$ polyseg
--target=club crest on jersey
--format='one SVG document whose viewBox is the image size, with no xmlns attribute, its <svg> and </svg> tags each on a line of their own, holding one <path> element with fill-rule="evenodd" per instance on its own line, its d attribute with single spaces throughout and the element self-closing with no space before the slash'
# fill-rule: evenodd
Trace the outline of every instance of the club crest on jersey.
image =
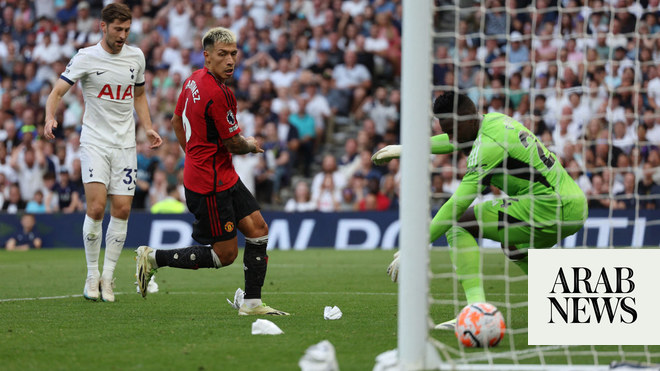
<svg viewBox="0 0 660 371">
<path fill-rule="evenodd" d="M 136 69 L 132 68 L 129 68 L 129 69 L 131 73 L 131 79 L 134 79 L 134 70 Z"/>
<path fill-rule="evenodd" d="M 129 85 L 124 88 L 122 85 L 118 85 L 113 89 L 110 84 L 105 84 L 101 90 L 97 97 L 98 98 L 106 97 L 110 99 L 117 100 L 134 99 L 133 92 L 133 85 Z"/>
<path fill-rule="evenodd" d="M 224 227 L 225 231 L 230 232 L 232 232 L 234 228 L 234 224 L 231 222 L 227 222 Z"/>
</svg>

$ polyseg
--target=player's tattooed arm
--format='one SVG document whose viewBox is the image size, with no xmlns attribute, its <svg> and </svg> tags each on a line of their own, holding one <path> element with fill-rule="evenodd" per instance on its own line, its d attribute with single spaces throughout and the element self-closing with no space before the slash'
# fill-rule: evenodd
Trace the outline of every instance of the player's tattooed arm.
<svg viewBox="0 0 660 371">
<path fill-rule="evenodd" d="M 246 138 L 239 134 L 227 139 L 223 139 L 223 144 L 227 149 L 230 153 L 237 154 L 256 153 L 260 153 L 264 152 L 257 141 L 254 137 L 250 137 Z"/>
</svg>

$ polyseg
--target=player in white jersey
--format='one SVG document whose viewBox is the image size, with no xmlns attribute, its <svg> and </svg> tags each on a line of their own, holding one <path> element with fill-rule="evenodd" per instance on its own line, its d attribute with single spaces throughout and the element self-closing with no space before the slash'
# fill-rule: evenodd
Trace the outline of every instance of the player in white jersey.
<svg viewBox="0 0 660 371">
<path fill-rule="evenodd" d="M 46 123 L 44 132 L 46 139 L 54 139 L 53 130 L 59 125 L 55 118 L 55 112 L 62 98 L 76 81 L 80 81 L 85 105 L 81 138 L 81 162 L 84 187 L 87 203 L 86 216 L 83 225 L 83 235 L 88 271 L 83 293 L 86 299 L 114 302 L 113 282 L 114 270 L 124 244 L 137 175 L 137 167 L 134 108 L 153 149 L 159 147 L 163 141 L 152 127 L 144 85 L 145 59 L 141 49 L 126 44 L 132 20 L 130 9 L 125 4 L 112 3 L 103 8 L 101 15 L 102 39 L 97 45 L 81 49 L 71 60 L 50 93 L 46 105 Z M 103 273 L 99 273 L 98 263 L 102 236 L 102 223 L 108 195 L 110 195 L 110 209 L 111 217 L 106 233 L 106 246 Z"/>
</svg>

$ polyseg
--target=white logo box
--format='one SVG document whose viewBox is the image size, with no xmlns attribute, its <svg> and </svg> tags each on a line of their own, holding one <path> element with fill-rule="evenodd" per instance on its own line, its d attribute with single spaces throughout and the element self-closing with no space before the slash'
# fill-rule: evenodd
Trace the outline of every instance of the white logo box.
<svg viewBox="0 0 660 371">
<path fill-rule="evenodd" d="M 529 249 L 528 303 L 528 345 L 660 345 L 660 256 L 660 249 L 553 249 Z M 584 281 L 589 271 L 592 275 Z M 609 301 L 610 307 L 609 313 L 606 305 Z M 576 292 L 576 274 L 578 283 Z M 597 314 L 601 315 L 599 323 Z"/>
</svg>

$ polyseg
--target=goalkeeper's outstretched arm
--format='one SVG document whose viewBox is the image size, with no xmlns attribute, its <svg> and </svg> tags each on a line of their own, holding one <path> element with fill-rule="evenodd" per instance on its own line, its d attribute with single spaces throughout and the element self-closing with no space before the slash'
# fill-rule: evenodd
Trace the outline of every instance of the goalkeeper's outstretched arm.
<svg viewBox="0 0 660 371">
<path fill-rule="evenodd" d="M 376 165 L 382 165 L 390 161 L 395 158 L 400 158 L 402 147 L 401 145 L 388 145 L 376 152 L 372 157 L 372 162 Z M 431 154 L 447 154 L 455 151 L 454 145 L 450 142 L 447 134 L 442 134 L 431 137 Z"/>
<path fill-rule="evenodd" d="M 466 175 L 456 191 L 444 205 L 440 209 L 432 220 L 430 226 L 429 236 L 432 243 L 446 233 L 452 225 L 454 225 L 468 208 L 477 196 L 479 189 L 477 175 L 473 173 Z M 394 256 L 393 260 L 387 268 L 387 273 L 393 281 L 397 283 L 400 263 L 398 250 Z"/>
</svg>

